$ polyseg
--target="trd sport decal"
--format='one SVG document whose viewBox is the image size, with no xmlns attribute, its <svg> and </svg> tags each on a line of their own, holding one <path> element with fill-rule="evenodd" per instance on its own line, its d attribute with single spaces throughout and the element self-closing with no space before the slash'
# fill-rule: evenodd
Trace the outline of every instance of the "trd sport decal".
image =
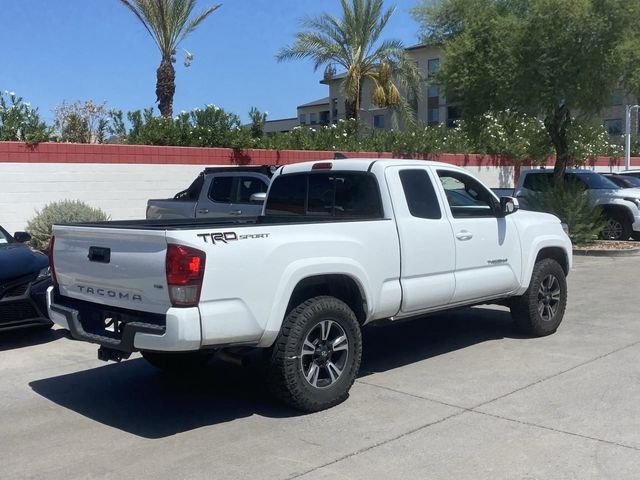
<svg viewBox="0 0 640 480">
<path fill-rule="evenodd" d="M 214 233 L 197 234 L 197 237 L 201 237 L 205 243 L 217 244 L 220 243 L 228 244 L 230 242 L 242 240 L 255 239 L 259 239 L 268 238 L 270 234 L 269 233 L 255 234 L 250 234 L 238 235 L 234 232 L 220 232 Z"/>
</svg>

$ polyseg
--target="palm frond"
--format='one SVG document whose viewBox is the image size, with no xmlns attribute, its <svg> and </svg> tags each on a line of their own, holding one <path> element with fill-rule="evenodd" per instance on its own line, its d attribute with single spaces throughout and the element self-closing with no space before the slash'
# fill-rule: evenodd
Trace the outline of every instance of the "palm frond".
<svg viewBox="0 0 640 480">
<path fill-rule="evenodd" d="M 185 37 L 194 31 L 207 17 L 220 8 L 223 4 L 217 4 L 208 8 L 201 12 L 189 21 L 188 25 L 179 39 L 178 42 L 182 41 Z"/>
<path fill-rule="evenodd" d="M 161 51 L 163 58 L 171 56 L 184 38 L 195 30 L 200 23 L 221 6 L 220 4 L 208 8 L 189 20 L 196 5 L 196 0 L 120 0 L 140 21 L 151 36 Z"/>
</svg>

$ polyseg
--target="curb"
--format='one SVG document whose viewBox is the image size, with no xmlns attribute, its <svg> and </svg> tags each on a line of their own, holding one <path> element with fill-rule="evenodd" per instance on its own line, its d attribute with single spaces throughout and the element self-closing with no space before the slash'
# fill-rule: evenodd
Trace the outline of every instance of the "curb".
<svg viewBox="0 0 640 480">
<path fill-rule="evenodd" d="M 576 256 L 584 256 L 607 257 L 621 257 L 634 256 L 640 254 L 640 248 L 629 249 L 623 250 L 608 250 L 602 249 L 598 250 L 586 249 L 574 248 L 572 253 Z"/>
</svg>

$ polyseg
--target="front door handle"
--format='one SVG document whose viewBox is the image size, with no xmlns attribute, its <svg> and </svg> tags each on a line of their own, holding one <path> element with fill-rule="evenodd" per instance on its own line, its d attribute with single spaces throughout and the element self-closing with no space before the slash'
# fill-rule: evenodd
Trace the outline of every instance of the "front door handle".
<svg viewBox="0 0 640 480">
<path fill-rule="evenodd" d="M 240 210 L 235 210 L 230 212 L 230 215 L 238 216 L 242 214 L 242 211 Z"/>
<path fill-rule="evenodd" d="M 209 213 L 209 210 L 207 209 L 200 209 L 196 211 L 198 212 L 197 213 L 201 214 L 205 214 Z"/>
<path fill-rule="evenodd" d="M 462 230 L 456 234 L 456 238 L 461 241 L 465 241 L 470 240 L 473 238 L 473 234 L 470 232 L 466 230 Z"/>
</svg>

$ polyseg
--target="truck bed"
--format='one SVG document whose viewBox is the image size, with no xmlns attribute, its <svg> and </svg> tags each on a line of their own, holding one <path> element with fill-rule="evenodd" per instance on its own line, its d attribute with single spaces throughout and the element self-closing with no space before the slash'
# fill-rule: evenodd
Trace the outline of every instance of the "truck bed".
<svg viewBox="0 0 640 480">
<path fill-rule="evenodd" d="M 342 217 L 301 215 L 263 216 L 236 218 L 223 217 L 194 219 L 136 220 L 109 221 L 99 222 L 88 222 L 57 224 L 61 226 L 75 226 L 114 229 L 149 230 L 175 230 L 198 229 L 207 229 L 227 227 L 231 225 L 235 227 L 248 227 L 260 225 L 283 225 L 321 223 L 338 223 L 362 221 L 371 221 L 373 220 L 355 217 Z M 381 218 L 377 220 L 387 220 Z"/>
</svg>

